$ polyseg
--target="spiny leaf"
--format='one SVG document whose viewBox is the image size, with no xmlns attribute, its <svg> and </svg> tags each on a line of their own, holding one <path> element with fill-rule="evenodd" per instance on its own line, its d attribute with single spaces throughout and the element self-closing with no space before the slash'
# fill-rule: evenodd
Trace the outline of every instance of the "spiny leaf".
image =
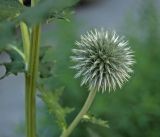
<svg viewBox="0 0 160 137">
<path fill-rule="evenodd" d="M 85 122 L 90 122 L 90 123 L 98 125 L 104 127 L 109 127 L 108 122 L 99 118 L 97 118 L 93 115 L 87 114 L 83 116 L 82 121 Z"/>
<path fill-rule="evenodd" d="M 61 10 L 51 10 L 48 14 L 46 18 L 47 18 L 46 21 L 48 23 L 52 22 L 53 20 L 58 19 L 64 20 L 69 22 L 70 21 L 70 17 L 74 12 L 70 9 L 65 9 Z"/>
<path fill-rule="evenodd" d="M 20 15 L 20 13 L 23 8 L 22 4 L 19 4 L 21 3 L 17 0 L 0 0 L 0 11 L 1 9 L 0 14 L 0 21 L 7 20 L 5 19 L 9 20 L 7 19 L 12 19 L 18 15 L 19 13 Z"/>
<path fill-rule="evenodd" d="M 1 79 L 2 79 L 11 74 L 17 75 L 17 74 L 21 72 L 25 72 L 25 67 L 24 56 L 22 52 L 15 46 L 14 45 L 10 45 L 2 51 L 0 51 L 0 53 L 2 52 L 6 52 L 10 57 L 11 61 L 9 63 L 5 63 L 5 62 L 0 64 L 0 65 L 5 67 L 6 71 L 4 75 L 1 77 L 0 78 Z"/>
<path fill-rule="evenodd" d="M 41 92 L 40 96 L 41 98 L 44 102 L 48 108 L 51 115 L 52 114 L 56 119 L 56 121 L 59 127 L 63 130 L 67 127 L 67 124 L 65 119 L 67 114 L 73 111 L 73 108 L 63 107 L 62 106 L 59 102 L 63 91 L 63 88 L 56 89 L 54 92 L 46 91 L 45 91 L 43 87 L 41 87 L 39 88 Z"/>
<path fill-rule="evenodd" d="M 48 22 L 49 22 L 54 19 L 63 19 L 68 21 L 69 19 L 68 20 L 69 15 L 73 13 L 74 12 L 70 12 L 71 10 L 74 6 L 79 0 L 58 0 L 42 0 L 34 7 L 26 7 L 21 4 L 18 0 L 0 0 L 0 10 L 1 8 L 0 17 L 0 21 L 10 20 L 15 18 L 16 16 L 16 22 L 22 21 L 26 22 L 31 25 L 37 22 L 43 21 Z"/>
<path fill-rule="evenodd" d="M 68 12 L 69 9 L 73 7 L 78 0 L 46 0 L 41 0 L 35 7 L 31 7 L 25 8 L 24 12 L 20 15 L 18 19 L 19 21 L 23 20 L 23 21 L 27 22 L 27 24 L 31 25 L 38 22 L 42 21 L 47 22 L 49 22 L 54 19 L 63 19 L 68 20 L 68 15 L 72 12 Z"/>
<path fill-rule="evenodd" d="M 40 63 L 39 68 L 40 74 L 40 78 L 47 78 L 52 76 L 53 75 L 54 65 L 55 62 L 53 58 L 51 59 L 46 58 L 46 56 L 48 53 L 48 52 L 52 50 L 52 47 L 50 46 L 44 46 L 46 47 L 41 47 L 40 50 Z"/>
<path fill-rule="evenodd" d="M 7 63 L 0 64 L 1 65 L 5 66 L 6 71 L 5 74 L 6 75 L 3 75 L 0 79 L 2 79 L 11 74 L 17 75 L 17 74 L 25 71 L 24 68 L 24 64 L 22 64 L 22 62 L 17 61 L 13 61 L 15 62 Z"/>
</svg>

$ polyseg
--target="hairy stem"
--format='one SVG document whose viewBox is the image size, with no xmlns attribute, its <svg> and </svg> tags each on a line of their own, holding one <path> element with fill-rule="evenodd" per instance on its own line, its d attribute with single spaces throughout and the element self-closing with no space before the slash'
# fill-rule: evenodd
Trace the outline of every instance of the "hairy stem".
<svg viewBox="0 0 160 137">
<path fill-rule="evenodd" d="M 60 137 L 68 137 L 72 132 L 78 124 L 84 115 L 86 114 L 90 107 L 94 99 L 96 94 L 96 90 L 92 90 L 92 92 L 91 90 L 86 101 L 84 105 L 79 113 L 67 129 L 63 131 Z"/>
</svg>

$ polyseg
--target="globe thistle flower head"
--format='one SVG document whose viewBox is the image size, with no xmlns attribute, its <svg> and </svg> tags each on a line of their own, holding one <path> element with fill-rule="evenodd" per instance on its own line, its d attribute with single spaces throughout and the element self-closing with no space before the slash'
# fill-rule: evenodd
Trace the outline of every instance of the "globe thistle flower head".
<svg viewBox="0 0 160 137">
<path fill-rule="evenodd" d="M 128 45 L 128 41 L 125 41 L 123 37 L 118 36 L 115 31 L 105 31 L 103 28 L 99 31 L 95 29 L 88 32 L 84 35 L 81 36 L 80 41 L 75 42 L 76 48 L 72 50 L 72 51 L 74 55 L 70 57 L 75 64 L 72 68 L 76 69 L 77 71 L 76 75 L 75 76 L 76 78 L 81 76 L 82 80 L 81 85 L 87 84 L 89 88 L 89 90 L 95 90 L 105 92 L 108 88 L 109 92 L 111 90 L 115 90 L 117 86 L 121 88 L 124 82 L 126 82 L 130 77 L 129 73 L 133 72 L 132 68 L 131 68 L 134 63 L 134 59 L 133 58 L 134 56 L 132 51 Z"/>
</svg>

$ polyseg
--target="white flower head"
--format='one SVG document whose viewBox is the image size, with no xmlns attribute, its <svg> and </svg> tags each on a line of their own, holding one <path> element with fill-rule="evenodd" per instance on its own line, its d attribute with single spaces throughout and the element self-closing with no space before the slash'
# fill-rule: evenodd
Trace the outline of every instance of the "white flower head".
<svg viewBox="0 0 160 137">
<path fill-rule="evenodd" d="M 117 86 L 121 88 L 124 82 L 126 82 L 130 77 L 129 73 L 133 72 L 132 68 L 131 68 L 134 63 L 135 62 L 133 58 L 134 56 L 132 51 L 128 45 L 128 41 L 125 41 L 123 37 L 118 36 L 115 31 L 106 31 L 103 29 L 99 30 L 95 29 L 88 32 L 84 35 L 81 36 L 80 41 L 76 41 L 76 48 L 72 50 L 72 51 L 74 55 L 70 57 L 75 64 L 72 68 L 76 69 L 77 70 L 77 74 L 75 76 L 76 78 L 81 76 L 82 80 L 81 85 L 85 85 L 84 84 L 88 85 L 90 91 L 91 90 L 95 90 L 105 92 L 108 88 L 109 92 L 111 90 L 115 90 Z"/>
</svg>

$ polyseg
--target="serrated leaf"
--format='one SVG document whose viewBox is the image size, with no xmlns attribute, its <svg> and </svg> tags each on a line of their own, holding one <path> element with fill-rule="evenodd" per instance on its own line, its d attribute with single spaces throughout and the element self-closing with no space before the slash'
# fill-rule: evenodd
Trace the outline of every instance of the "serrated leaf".
<svg viewBox="0 0 160 137">
<path fill-rule="evenodd" d="M 9 46 L 4 49 L 0 51 L 0 53 L 2 52 L 6 52 L 10 57 L 11 61 L 9 63 L 5 63 L 5 62 L 0 64 L 0 65 L 5 67 L 6 71 L 4 75 L 1 77 L 0 78 L 1 79 L 2 79 L 11 74 L 17 75 L 18 73 L 25 72 L 25 65 L 23 53 L 16 47 L 12 45 Z"/>
<path fill-rule="evenodd" d="M 1 9 L 0 14 L 0 21 L 9 20 L 7 19 L 12 19 L 18 15 L 20 14 L 20 13 L 23 8 L 22 4 L 19 4 L 21 3 L 17 0 L 0 0 L 0 11 Z"/>
<path fill-rule="evenodd" d="M 22 62 L 17 61 L 13 61 L 15 62 L 7 63 L 0 64 L 1 65 L 5 66 L 6 71 L 5 75 L 3 75 L 0 79 L 2 79 L 7 76 L 11 74 L 17 75 L 17 74 L 25 71 L 24 68 L 24 64 L 23 66 Z"/>
<path fill-rule="evenodd" d="M 74 6 L 74 5 L 78 0 L 47 0 L 41 0 L 35 7 L 31 7 L 25 8 L 24 12 L 20 15 L 18 19 L 19 21 L 23 21 L 27 22 L 27 24 L 31 25 L 41 21 L 48 22 L 52 20 L 50 19 L 63 19 L 68 20 L 68 18 L 67 16 L 69 12 L 65 12 L 69 9 Z"/>
<path fill-rule="evenodd" d="M 50 10 L 46 18 L 46 22 L 49 23 L 55 20 L 55 19 L 59 19 L 64 20 L 68 22 L 70 21 L 70 16 L 74 13 L 73 10 L 72 10 L 68 8 L 61 10 L 55 10 L 51 9 L 51 12 Z"/>
<path fill-rule="evenodd" d="M 39 68 L 40 74 L 40 78 L 47 78 L 52 76 L 53 74 L 54 66 L 54 62 L 55 62 L 53 58 L 51 59 L 46 58 L 46 56 L 48 53 L 49 52 L 52 50 L 53 50 L 51 46 L 44 46 L 46 47 L 41 47 L 40 50 L 40 63 Z"/>
<path fill-rule="evenodd" d="M 107 127 L 108 129 L 109 126 L 107 121 L 105 120 L 99 119 L 101 118 L 97 118 L 93 115 L 87 114 L 83 116 L 82 121 L 85 122 L 90 122 L 90 123 L 98 125 L 103 127 Z"/>
<path fill-rule="evenodd" d="M 54 91 L 55 92 L 46 91 L 41 87 L 39 88 L 41 92 L 40 96 L 44 103 L 45 103 L 49 110 L 49 113 L 53 115 L 55 117 L 56 121 L 56 122 L 61 129 L 64 130 L 67 126 L 66 120 L 65 119 L 67 114 L 72 112 L 74 110 L 73 108 L 63 107 L 62 106 L 59 102 L 63 91 L 63 88 L 60 88 Z"/>
</svg>

